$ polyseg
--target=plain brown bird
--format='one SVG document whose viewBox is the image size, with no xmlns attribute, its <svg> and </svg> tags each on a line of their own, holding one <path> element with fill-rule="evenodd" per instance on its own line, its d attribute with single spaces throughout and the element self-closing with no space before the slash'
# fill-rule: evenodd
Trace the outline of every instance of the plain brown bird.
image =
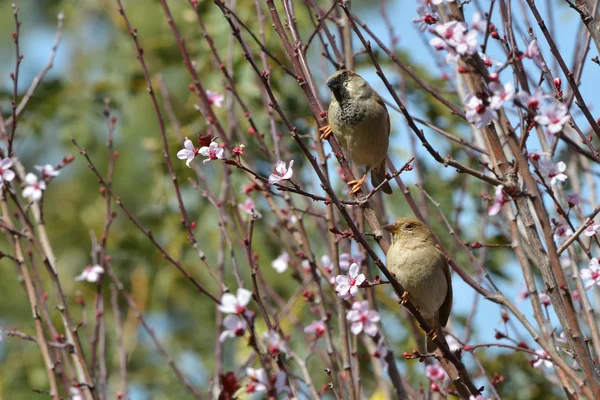
<svg viewBox="0 0 600 400">
<path fill-rule="evenodd" d="M 328 78 L 327 85 L 332 93 L 331 101 L 328 110 L 328 125 L 320 129 L 322 133 L 321 140 L 326 139 L 332 132 L 353 163 L 359 166 L 366 166 L 366 171 L 362 178 L 347 182 L 352 186 L 350 194 L 354 194 L 360 190 L 366 179 L 367 173 L 371 170 L 371 181 L 375 188 L 385 181 L 387 151 L 389 146 L 390 122 L 388 111 L 382 99 L 376 94 L 362 77 L 350 70 L 339 70 Z M 392 189 L 387 181 L 381 188 L 386 194 L 392 194 Z"/>
<path fill-rule="evenodd" d="M 411 218 L 399 218 L 393 223 L 382 227 L 391 233 L 392 242 L 387 254 L 387 267 L 396 277 L 408 293 L 408 299 L 417 307 L 424 318 L 440 338 L 445 341 L 442 327 L 446 326 L 451 312 L 452 304 L 452 288 L 451 275 L 445 256 L 438 248 L 432 232 L 424 223 L 417 219 Z M 427 352 L 432 353 L 438 348 L 432 337 L 428 337 L 426 343 Z"/>
</svg>

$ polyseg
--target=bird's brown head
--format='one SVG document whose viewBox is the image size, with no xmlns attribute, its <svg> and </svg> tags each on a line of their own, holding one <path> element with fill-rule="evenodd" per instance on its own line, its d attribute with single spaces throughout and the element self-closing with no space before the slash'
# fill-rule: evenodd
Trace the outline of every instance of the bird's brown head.
<svg viewBox="0 0 600 400">
<path fill-rule="evenodd" d="M 399 241 L 408 240 L 412 242 L 435 240 L 433 234 L 426 224 L 419 220 L 414 218 L 399 218 L 395 222 L 383 226 L 384 229 L 391 233 L 392 240 L 392 244 Z"/>
<path fill-rule="evenodd" d="M 357 93 L 360 96 L 371 96 L 371 90 L 368 84 L 361 76 L 350 70 L 343 69 L 337 71 L 329 77 L 326 83 L 332 92 L 334 96 L 340 103 L 351 96 L 351 93 L 354 97 Z"/>
</svg>

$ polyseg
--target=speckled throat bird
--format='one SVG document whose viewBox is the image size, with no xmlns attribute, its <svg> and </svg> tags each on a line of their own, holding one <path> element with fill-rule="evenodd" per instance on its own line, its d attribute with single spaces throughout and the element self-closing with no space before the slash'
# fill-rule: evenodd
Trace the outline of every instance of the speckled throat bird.
<svg viewBox="0 0 600 400">
<path fill-rule="evenodd" d="M 371 171 L 371 180 L 374 188 L 384 183 L 381 190 L 390 195 L 392 190 L 388 182 L 385 182 L 386 162 L 390 131 L 390 118 L 384 102 L 361 76 L 349 70 L 339 70 L 328 78 L 327 85 L 332 93 L 328 114 L 329 125 L 321 128 L 321 140 L 326 139 L 333 133 L 352 162 L 357 165 L 366 167 L 366 171 L 362 178 L 347 182 L 351 187 L 350 194 L 355 194 L 360 190 L 366 179 L 367 173 Z"/>
<path fill-rule="evenodd" d="M 423 317 L 434 330 L 434 336 L 427 338 L 426 347 L 430 353 L 436 350 L 437 346 L 434 342 L 435 335 L 439 335 L 441 339 L 445 341 L 442 327 L 446 326 L 450 316 L 452 305 L 452 287 L 451 276 L 447 261 L 444 255 L 438 248 L 432 232 L 424 223 L 417 219 L 411 218 L 399 218 L 393 223 L 382 227 L 391 233 L 391 245 L 387 253 L 387 267 L 406 290 L 403 300 L 409 299 L 419 310 Z"/>
</svg>

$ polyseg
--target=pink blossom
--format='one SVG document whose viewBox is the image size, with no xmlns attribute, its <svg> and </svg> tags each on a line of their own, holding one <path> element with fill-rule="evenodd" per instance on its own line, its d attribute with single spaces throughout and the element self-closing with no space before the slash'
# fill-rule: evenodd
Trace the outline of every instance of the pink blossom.
<svg viewBox="0 0 600 400">
<path fill-rule="evenodd" d="M 490 108 L 497 110 L 501 108 L 504 102 L 512 101 L 515 96 L 514 86 L 510 83 L 503 85 L 497 82 L 492 82 L 489 86 L 490 90 L 494 93 L 490 100 Z"/>
<path fill-rule="evenodd" d="M 222 295 L 221 301 L 221 305 L 218 306 L 218 309 L 222 312 L 228 314 L 234 314 L 241 315 L 246 311 L 246 307 L 250 301 L 252 297 L 252 292 L 243 288 L 238 288 L 236 295 L 230 293 L 226 293 Z"/>
<path fill-rule="evenodd" d="M 222 104 L 224 100 L 224 96 L 222 94 L 208 90 L 206 90 L 206 94 L 210 103 L 211 104 L 218 108 L 222 107 Z"/>
<path fill-rule="evenodd" d="M 42 177 L 46 178 L 47 177 L 55 177 L 59 175 L 60 171 L 55 169 L 51 164 L 46 164 L 42 166 L 37 165 L 33 167 L 42 173 Z"/>
<path fill-rule="evenodd" d="M 293 173 L 292 167 L 294 163 L 294 160 L 290 160 L 289 167 L 286 167 L 286 163 L 283 161 L 278 161 L 275 168 L 276 173 L 270 175 L 268 179 L 269 184 L 273 184 L 284 180 L 288 180 L 292 177 Z"/>
<path fill-rule="evenodd" d="M 341 253 L 339 257 L 339 265 L 340 269 L 345 271 L 349 269 L 349 268 L 352 263 L 356 263 L 360 266 L 364 260 L 364 256 L 363 254 L 359 252 L 351 256 L 350 254 L 346 253 Z"/>
<path fill-rule="evenodd" d="M 354 262 L 350 267 L 347 275 L 339 275 L 335 278 L 337 285 L 335 289 L 339 297 L 346 299 L 356 295 L 358 292 L 358 288 L 366 279 L 364 274 L 360 273 L 360 267 Z"/>
<path fill-rule="evenodd" d="M 373 357 L 374 357 L 379 359 L 383 369 L 387 371 L 388 365 L 386 359 L 385 359 L 388 353 L 388 349 L 385 345 L 385 340 L 383 336 L 380 336 L 379 340 L 376 346 L 375 353 L 374 351 Z"/>
<path fill-rule="evenodd" d="M 28 173 L 25 178 L 25 188 L 22 193 L 23 197 L 31 199 L 35 202 L 39 201 L 42 197 L 42 191 L 46 189 L 46 185 L 44 181 L 38 181 L 37 176 L 32 173 Z"/>
<path fill-rule="evenodd" d="M 468 94 L 465 99 L 465 104 L 467 108 L 466 112 L 466 116 L 467 120 L 475 125 L 479 129 L 481 129 L 488 125 L 492 120 L 497 120 L 498 117 L 496 112 L 486 105 L 483 100 L 472 94 Z"/>
<path fill-rule="evenodd" d="M 538 150 L 534 151 L 532 151 L 528 153 L 528 157 L 532 162 L 536 168 L 537 168 L 539 161 L 542 157 L 546 155 L 550 155 L 550 153 L 544 152 L 542 152 Z"/>
<path fill-rule="evenodd" d="M 547 307 L 551 305 L 551 300 L 547 292 L 543 291 L 542 291 L 539 296 L 540 301 L 542 304 L 543 305 Z"/>
<path fill-rule="evenodd" d="M 493 205 L 488 209 L 488 215 L 493 216 L 497 215 L 501 210 L 502 206 L 509 201 L 509 197 L 504 194 L 503 190 L 504 186 L 500 185 L 495 188 L 495 196 Z"/>
<path fill-rule="evenodd" d="M 519 292 L 517 298 L 515 302 L 515 305 L 518 306 L 521 302 L 529 297 L 529 293 L 524 285 L 523 286 Z"/>
<path fill-rule="evenodd" d="M 431 0 L 431 4 L 436 5 L 436 6 L 441 4 L 445 1 L 443 0 Z M 449 3 L 452 2 L 452 3 L 456 0 L 445 0 Z"/>
<path fill-rule="evenodd" d="M 537 110 L 543 100 L 549 98 L 550 96 L 544 94 L 542 88 L 538 86 L 532 95 L 524 91 L 520 91 L 517 95 L 518 98 L 522 104 L 534 110 Z"/>
<path fill-rule="evenodd" d="M 492 400 L 489 398 L 487 398 L 480 394 L 476 396 L 471 395 L 469 398 L 469 400 Z"/>
<path fill-rule="evenodd" d="M 320 320 L 316 320 L 304 328 L 304 332 L 307 333 L 314 333 L 315 335 L 315 339 L 317 339 L 324 335 L 326 330 L 326 327 L 324 322 Z"/>
<path fill-rule="evenodd" d="M 268 347 L 269 353 L 273 356 L 278 356 L 281 352 L 287 354 L 287 348 L 284 341 L 283 341 L 278 333 L 273 330 L 269 330 L 263 334 L 263 338 L 267 344 L 267 349 Z"/>
<path fill-rule="evenodd" d="M 346 313 L 346 319 L 352 323 L 350 330 L 354 335 L 358 335 L 363 331 L 370 336 L 376 336 L 378 329 L 376 323 L 380 321 L 380 317 L 378 312 L 369 309 L 369 302 L 365 301 L 359 302 L 357 301 L 352 303 L 352 309 Z"/>
<path fill-rule="evenodd" d="M 102 274 L 104 273 L 104 269 L 99 265 L 93 265 L 95 266 L 90 266 L 84 269 L 82 273 L 74 279 L 77 281 L 81 281 L 84 280 L 90 282 L 97 282 Z"/>
<path fill-rule="evenodd" d="M 485 34 L 487 29 L 487 21 L 482 15 L 480 12 L 475 12 L 473 15 L 472 21 L 471 25 L 473 30 L 474 29 L 480 32 L 480 33 Z"/>
<path fill-rule="evenodd" d="M 583 232 L 584 235 L 589 237 L 593 237 L 600 228 L 600 225 L 594 223 L 594 221 L 592 220 Z"/>
<path fill-rule="evenodd" d="M 413 23 L 419 24 L 419 29 L 422 33 L 427 29 L 428 25 L 433 25 L 437 23 L 440 19 L 434 6 L 428 5 L 421 6 L 417 8 L 418 17 L 413 18 Z"/>
<path fill-rule="evenodd" d="M 232 150 L 233 154 L 234 154 L 239 157 L 240 156 L 244 154 L 244 150 L 245 146 L 244 144 L 238 144 L 240 145 L 236 145 Z"/>
<path fill-rule="evenodd" d="M 554 164 L 549 153 L 543 152 L 540 156 L 536 162 L 534 162 L 540 174 L 544 180 L 545 184 L 549 186 L 554 186 L 558 180 L 562 182 L 567 180 L 567 175 L 563 173 L 566 171 L 566 165 L 563 161 Z"/>
<path fill-rule="evenodd" d="M 11 159 L 7 157 L 7 158 L 0 159 L 0 190 L 3 186 L 5 181 L 9 182 L 13 180 L 15 176 L 15 173 L 11 170 L 9 169 L 11 168 L 13 163 Z"/>
<path fill-rule="evenodd" d="M 312 270 L 311 268 L 310 261 L 307 259 L 303 259 L 301 263 L 301 266 L 307 274 L 310 274 Z"/>
<path fill-rule="evenodd" d="M 572 229 L 564 218 L 560 218 L 559 220 L 551 219 L 555 226 L 553 238 L 557 241 L 559 245 L 562 245 L 573 233 Z"/>
<path fill-rule="evenodd" d="M 72 386 L 70 388 L 69 386 L 70 400 L 84 400 L 83 394 L 80 388 Z"/>
<path fill-rule="evenodd" d="M 562 331 L 558 336 L 557 338 L 556 336 L 556 341 L 560 343 L 564 343 L 564 344 L 568 343 L 568 339 L 567 339 L 565 331 Z"/>
<path fill-rule="evenodd" d="M 320 260 L 323 267 L 330 275 L 333 271 L 333 265 L 329 256 L 327 255 L 323 255 Z"/>
<path fill-rule="evenodd" d="M 500 62 L 483 53 L 479 52 L 479 54 L 483 61 L 486 67 L 498 66 L 502 66 L 504 64 Z"/>
<path fill-rule="evenodd" d="M 581 279 L 589 281 L 585 285 L 585 289 L 587 290 L 591 289 L 594 285 L 600 286 L 600 267 L 598 258 L 591 258 L 588 269 L 581 269 L 580 274 Z"/>
<path fill-rule="evenodd" d="M 427 377 L 430 381 L 442 381 L 445 377 L 445 372 L 441 366 L 436 364 L 436 365 L 431 364 L 426 366 L 425 372 Z"/>
<path fill-rule="evenodd" d="M 264 369 L 246 368 L 246 374 L 249 381 L 246 385 L 246 393 L 257 393 L 266 392 L 269 384 L 269 379 Z"/>
<path fill-rule="evenodd" d="M 568 113 L 567 106 L 564 104 L 557 101 L 552 103 L 550 107 L 546 108 L 538 115 L 534 116 L 534 121 L 541 125 L 546 126 L 550 134 L 557 134 L 561 132 L 564 128 L 564 124 L 566 124 L 571 118 Z"/>
<path fill-rule="evenodd" d="M 250 215 L 256 215 L 257 218 L 262 218 L 262 214 L 260 213 L 256 210 L 256 206 L 253 200 L 248 198 L 248 199 L 244 200 L 246 201 L 241 205 L 238 206 L 245 212 Z"/>
<path fill-rule="evenodd" d="M 234 314 L 230 314 L 225 317 L 223 321 L 224 330 L 219 337 L 219 341 L 222 342 L 229 338 L 233 338 L 243 336 L 245 331 L 247 328 L 247 322 L 242 318 Z"/>
<path fill-rule="evenodd" d="M 524 56 L 533 60 L 538 67 L 543 70 L 546 68 L 546 63 L 543 61 L 541 53 L 537 43 L 536 38 L 529 43 L 525 52 Z"/>
<path fill-rule="evenodd" d="M 552 368 L 553 364 L 550 358 L 549 357 L 548 353 L 542 350 L 537 350 L 536 352 L 539 356 L 532 364 L 533 367 L 536 368 L 543 366 L 547 368 Z"/>
<path fill-rule="evenodd" d="M 198 153 L 198 149 L 195 148 L 191 140 L 190 141 L 187 137 L 184 141 L 184 149 L 180 150 L 177 154 L 178 159 L 187 159 L 186 164 L 189 168 L 190 166 L 190 162 L 196 157 Z"/>
<path fill-rule="evenodd" d="M 215 142 L 211 142 L 208 146 L 204 146 L 197 152 L 201 155 L 208 157 L 202 163 L 206 163 L 212 160 L 223 159 L 224 150 Z"/>
<path fill-rule="evenodd" d="M 452 37 L 449 41 L 449 44 L 455 48 L 456 52 L 462 55 L 472 55 L 476 53 L 478 48 L 477 37 L 478 33 L 474 30 L 467 31 L 466 24 L 462 23 L 458 23 L 453 31 Z"/>
<path fill-rule="evenodd" d="M 467 31 L 467 27 L 465 23 L 454 21 L 436 25 L 434 29 L 438 36 L 430 40 L 430 44 L 438 51 L 443 50 L 449 51 L 445 59 L 449 64 L 457 61 L 461 55 L 472 55 L 476 53 L 478 45 L 477 40 L 477 30 Z"/>
<path fill-rule="evenodd" d="M 581 210 L 579 206 L 580 202 L 580 198 L 579 194 L 575 193 L 570 194 L 566 195 L 566 200 L 569 208 L 575 208 L 580 212 L 582 211 Z"/>
<path fill-rule="evenodd" d="M 282 252 L 276 259 L 272 261 L 271 265 L 278 273 L 282 273 L 286 271 L 288 267 L 290 259 L 290 255 L 286 252 Z"/>
</svg>

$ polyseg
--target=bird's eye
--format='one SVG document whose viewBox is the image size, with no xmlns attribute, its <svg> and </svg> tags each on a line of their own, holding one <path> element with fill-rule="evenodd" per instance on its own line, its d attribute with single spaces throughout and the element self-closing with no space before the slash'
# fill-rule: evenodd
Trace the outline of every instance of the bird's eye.
<svg viewBox="0 0 600 400">
<path fill-rule="evenodd" d="M 343 78 L 346 78 L 348 75 L 346 71 L 343 71 L 345 72 L 341 72 L 343 73 L 341 74 Z"/>
<path fill-rule="evenodd" d="M 409 231 L 413 230 L 414 226 L 414 224 L 410 223 L 408 225 L 407 223 L 404 227 L 404 229 Z"/>
</svg>

